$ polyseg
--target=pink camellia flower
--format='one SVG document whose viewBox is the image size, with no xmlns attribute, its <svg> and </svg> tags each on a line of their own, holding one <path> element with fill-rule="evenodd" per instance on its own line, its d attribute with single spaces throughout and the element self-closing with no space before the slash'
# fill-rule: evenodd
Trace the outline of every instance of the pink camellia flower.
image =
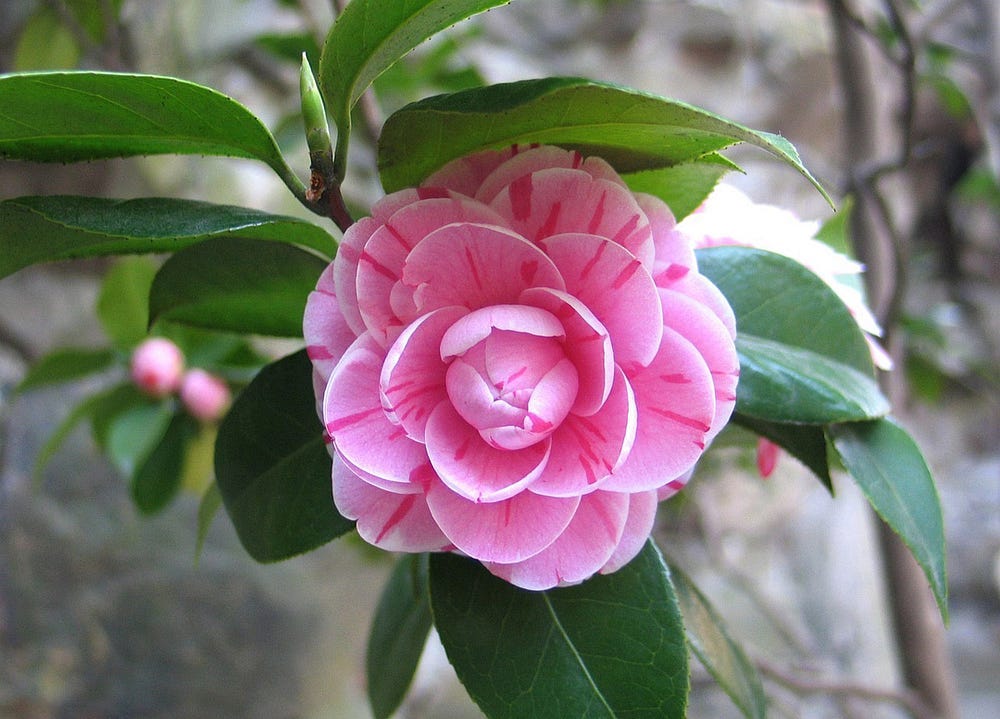
<svg viewBox="0 0 1000 719">
<path fill-rule="evenodd" d="M 202 369 L 195 368 L 189 371 L 184 375 L 180 388 L 180 397 L 183 404 L 189 414 L 203 422 L 214 422 L 220 420 L 231 402 L 231 394 L 229 388 L 223 380 Z"/>
<path fill-rule="evenodd" d="M 581 582 L 595 573 L 615 571 L 638 553 L 652 528 L 657 501 L 676 492 L 685 484 L 697 459 L 733 413 L 738 372 L 733 312 L 719 290 L 698 272 L 692 248 L 672 232 L 674 217 L 659 199 L 632 193 L 606 161 L 553 147 L 522 146 L 476 154 L 449 163 L 418 187 L 390 194 L 346 232 L 334 263 L 322 274 L 305 310 L 304 332 L 313 367 L 319 411 L 332 444 L 334 501 L 366 541 L 391 551 L 458 551 L 481 561 L 491 572 L 523 588 L 542 589 Z"/>
<path fill-rule="evenodd" d="M 180 385 L 185 363 L 184 355 L 177 345 L 165 338 L 153 337 L 142 342 L 134 351 L 131 358 L 130 369 L 132 378 L 137 387 L 146 394 L 156 398 L 166 397 L 176 391 Z"/>
</svg>

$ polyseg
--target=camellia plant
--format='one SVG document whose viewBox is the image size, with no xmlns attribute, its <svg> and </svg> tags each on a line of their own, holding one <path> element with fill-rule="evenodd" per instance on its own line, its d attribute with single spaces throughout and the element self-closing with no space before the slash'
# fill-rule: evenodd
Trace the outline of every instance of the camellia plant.
<svg viewBox="0 0 1000 719">
<path fill-rule="evenodd" d="M 714 214 L 732 211 L 707 197 L 734 164 L 719 152 L 739 142 L 770 152 L 819 188 L 788 141 L 673 100 L 579 78 L 550 78 L 489 86 L 426 98 L 391 114 L 378 137 L 377 166 L 386 195 L 356 222 L 342 200 L 353 109 L 374 79 L 421 42 L 460 20 L 503 3 L 498 0 L 352 0 L 330 30 L 315 78 L 304 62 L 301 87 L 312 176 L 303 184 L 264 125 L 245 107 L 209 88 L 171 77 L 95 72 L 14 73 L 0 78 L 0 153 L 5 159 L 61 162 L 171 153 L 251 158 L 269 166 L 303 205 L 340 230 L 260 210 L 167 198 L 22 197 L 0 201 L 0 270 L 4 276 L 39 262 L 108 255 L 169 254 L 161 264 L 130 256 L 109 273 L 101 296 L 131 292 L 144 301 L 132 315 L 97 308 L 116 345 L 109 351 L 62 350 L 42 360 L 22 383 L 22 391 L 122 364 L 131 378 L 79 405 L 42 451 L 42 464 L 76 423 L 90 420 L 97 441 L 130 477 L 139 509 L 156 512 L 174 498 L 191 448 L 214 427 L 214 482 L 204 494 L 200 531 L 223 505 L 249 555 L 264 563 L 290 558 L 354 531 L 374 546 L 401 554 L 376 610 L 368 647 L 368 689 L 375 717 L 387 717 L 401 704 L 432 625 L 470 695 L 488 717 L 684 717 L 688 699 L 690 649 L 748 717 L 764 717 L 767 705 L 755 670 L 696 586 L 666 562 L 650 538 L 658 504 L 682 489 L 715 436 L 731 421 L 795 456 L 831 489 L 831 467 L 844 466 L 880 515 L 908 544 L 946 615 L 943 529 L 936 489 L 918 447 L 896 422 L 877 384 L 869 341 L 837 290 L 789 252 L 739 238 L 709 237 Z M 302 349 L 272 362 L 253 349 L 250 336 L 302 337 Z"/>
</svg>

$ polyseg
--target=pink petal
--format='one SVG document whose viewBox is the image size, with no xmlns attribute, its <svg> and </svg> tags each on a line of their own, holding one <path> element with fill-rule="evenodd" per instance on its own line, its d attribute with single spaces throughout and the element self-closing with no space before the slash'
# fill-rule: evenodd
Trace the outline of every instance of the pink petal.
<svg viewBox="0 0 1000 719">
<path fill-rule="evenodd" d="M 665 328 L 659 353 L 650 365 L 629 376 L 636 398 L 638 414 L 636 439 L 628 458 L 601 487 L 606 490 L 632 492 L 654 489 L 689 469 L 705 449 L 707 436 L 715 413 L 715 390 L 707 365 L 693 344 L 671 328 Z"/>
<path fill-rule="evenodd" d="M 634 443 L 636 429 L 637 411 L 631 388 L 621 369 L 617 369 L 614 386 L 606 402 L 596 414 L 586 417 L 571 414 L 561 424 L 552 436 L 552 448 L 549 459 L 542 474 L 531 486 L 533 492 L 549 496 L 570 496 L 586 494 L 598 488 L 627 457 Z"/>
<path fill-rule="evenodd" d="M 510 563 L 520 561 L 536 554 L 552 543 L 570 523 L 580 502 L 579 497 L 563 498 L 542 497 L 527 490 L 501 502 L 477 503 L 456 494 L 440 481 L 432 481 L 427 494 L 427 502 L 433 517 L 445 534 L 459 550 L 481 561 Z"/>
<path fill-rule="evenodd" d="M 756 465 L 761 478 L 766 479 L 770 477 L 775 469 L 782 450 L 780 446 L 761 436 L 758 441 L 756 452 Z"/>
<path fill-rule="evenodd" d="M 662 330 L 662 307 L 655 285 L 650 275 L 634 256 L 617 244 L 593 235 L 583 234 L 565 234 L 549 238 L 541 244 L 565 279 L 567 292 L 585 304 L 608 330 L 616 362 L 624 367 L 648 364 L 656 354 Z"/>
<path fill-rule="evenodd" d="M 507 186 L 525 176 L 547 168 L 581 169 L 585 159 L 578 152 L 563 149 L 555 146 L 546 145 L 532 148 L 514 155 L 499 165 L 483 180 L 475 194 L 476 199 L 482 202 L 489 203 Z"/>
<path fill-rule="evenodd" d="M 409 482 L 413 474 L 427 462 L 427 453 L 423 445 L 409 438 L 403 428 L 391 423 L 382 407 L 379 389 L 380 372 L 386 354 L 366 332 L 352 344 L 334 370 L 329 381 L 324 399 L 323 416 L 327 433 L 333 438 L 337 449 L 347 462 L 361 471 L 394 482 Z"/>
<path fill-rule="evenodd" d="M 414 292 L 414 301 L 421 314 L 450 304 L 475 309 L 491 305 L 514 303 L 522 291 L 530 287 L 552 287 L 564 290 L 564 283 L 552 261 L 538 248 L 517 235 L 500 227 L 464 223 L 447 226 L 433 232 L 423 239 L 410 254 L 404 266 L 403 280 Z"/>
<path fill-rule="evenodd" d="M 577 298 L 564 292 L 549 288 L 531 288 L 522 293 L 520 300 L 526 304 L 544 309 L 558 318 L 565 333 L 564 354 L 575 365 L 579 378 L 579 386 L 572 413 L 587 416 L 596 413 L 604 403 L 610 391 L 614 377 L 614 356 L 608 331 L 592 312 Z"/>
<path fill-rule="evenodd" d="M 672 497 L 681 491 L 689 482 L 693 478 L 697 464 L 679 476 L 666 483 L 655 490 L 657 501 L 662 502 Z"/>
<path fill-rule="evenodd" d="M 452 160 L 427 178 L 420 184 L 424 187 L 440 187 L 454 190 L 470 197 L 474 197 L 483 180 L 501 164 L 527 147 L 514 145 L 500 150 L 487 150 Z"/>
<path fill-rule="evenodd" d="M 550 441 L 546 439 L 516 451 L 498 449 L 486 443 L 478 431 L 463 420 L 449 403 L 441 403 L 432 413 L 426 426 L 427 454 L 440 479 L 454 492 L 468 500 L 478 503 L 493 503 L 513 497 L 536 480 L 543 469 L 549 456 Z"/>
<path fill-rule="evenodd" d="M 387 492 L 369 484 L 354 474 L 347 466 L 335 459 L 333 470 L 333 497 L 338 510 L 345 518 L 357 520 L 357 531 L 367 542 L 388 551 L 418 552 L 437 551 L 449 548 L 451 544 L 437 525 L 429 511 L 425 497 L 421 492 L 403 494 Z"/>
<path fill-rule="evenodd" d="M 585 580 L 602 568 L 613 554 L 620 541 L 629 513 L 629 495 L 599 491 L 581 498 L 580 504 L 571 522 L 554 542 L 537 554 L 519 562 L 510 564 L 488 563 L 487 568 L 494 574 L 521 588 L 532 590 L 544 590 L 559 586 L 576 584 Z"/>
<path fill-rule="evenodd" d="M 736 338 L 736 325 L 735 316 L 731 307 L 722 292 L 707 278 L 699 273 L 691 271 L 678 275 L 670 275 L 669 271 L 655 277 L 656 285 L 661 288 L 675 291 L 686 295 L 706 306 L 718 317 L 729 332 L 731 337 Z"/>
<path fill-rule="evenodd" d="M 601 568 L 600 573 L 605 574 L 613 573 L 627 564 L 640 552 L 651 534 L 654 524 L 658 501 L 655 491 L 633 493 L 629 495 L 628 517 L 619 543 L 605 565 Z"/>
<path fill-rule="evenodd" d="M 502 219 L 486 206 L 457 194 L 449 193 L 447 197 L 437 197 L 419 200 L 397 210 L 368 239 L 360 256 L 357 274 L 357 299 L 363 321 L 376 340 L 385 346 L 392 342 L 404 326 L 416 316 L 412 301 L 406 302 L 400 294 L 405 288 L 401 283 L 404 264 L 409 253 L 426 235 L 448 224 L 466 221 L 487 224 L 502 223 Z"/>
<path fill-rule="evenodd" d="M 364 246 L 373 233 L 379 228 L 380 223 L 372 217 L 365 217 L 356 222 L 348 228 L 341 240 L 333 264 L 334 293 L 339 299 L 342 312 L 348 325 L 356 335 L 360 335 L 366 328 L 359 311 L 356 284 L 359 262 Z"/>
<path fill-rule="evenodd" d="M 440 358 L 446 360 L 463 354 L 476 344 L 487 338 L 495 329 L 548 338 L 561 338 L 565 335 L 563 325 L 552 313 L 536 307 L 517 305 L 493 305 L 472 312 L 453 324 L 443 336 L 440 346 Z"/>
<path fill-rule="evenodd" d="M 664 272 L 677 274 L 697 268 L 694 250 L 686 236 L 676 230 L 676 222 L 673 214 L 667 205 L 657 197 L 643 193 L 635 193 L 636 200 L 650 222 L 655 254 L 652 273 L 654 278 Z"/>
<path fill-rule="evenodd" d="M 334 290 L 334 265 L 331 263 L 320 276 L 316 288 L 308 297 L 303 320 L 303 331 L 307 353 L 325 385 L 334 367 L 351 343 L 356 339 L 356 335 L 348 325 L 341 311 L 339 302 Z"/>
<path fill-rule="evenodd" d="M 428 417 L 437 404 L 448 399 L 445 384 L 446 364 L 442 361 L 440 352 L 441 338 L 452 325 L 467 312 L 464 308 L 444 307 L 422 316 L 409 325 L 392 345 L 381 368 L 380 383 L 382 406 L 391 422 L 399 424 L 412 439 L 422 442 Z"/>
<path fill-rule="evenodd" d="M 538 242 L 554 235 L 566 233 L 586 233 L 606 238 L 626 248 L 648 268 L 652 267 L 654 252 L 649 222 L 630 191 L 619 185 L 605 180 L 596 180 L 583 170 L 549 168 L 521 177 L 503 189 L 490 204 L 507 219 L 507 225 L 531 241 Z"/>
<path fill-rule="evenodd" d="M 685 295 L 669 290 L 659 290 L 663 302 L 665 326 L 672 328 L 692 343 L 703 357 L 713 378 L 715 389 L 716 409 L 706 441 L 711 441 L 722 429 L 731 417 L 736 401 L 736 389 L 740 371 L 738 358 L 733 340 L 728 330 L 719 318 L 707 307 Z"/>
</svg>

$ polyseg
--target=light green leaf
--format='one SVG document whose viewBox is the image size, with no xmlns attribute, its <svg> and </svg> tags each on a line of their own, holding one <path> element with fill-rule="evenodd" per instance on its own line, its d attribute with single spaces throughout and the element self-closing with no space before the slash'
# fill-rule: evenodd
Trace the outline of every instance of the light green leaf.
<svg viewBox="0 0 1000 719">
<path fill-rule="evenodd" d="M 308 551 L 350 531 L 355 525 L 341 516 L 334 507 L 331 487 L 332 475 L 331 460 L 324 443 L 322 425 L 317 417 L 312 382 L 312 365 L 303 349 L 265 367 L 237 398 L 220 426 L 215 448 L 215 475 L 224 504 L 243 545 L 253 558 L 261 562 L 277 561 Z"/>
<path fill-rule="evenodd" d="M 285 162 L 271 134 L 251 112 L 232 99 L 212 89 L 183 80 L 162 76 L 97 72 L 50 72 L 0 75 L 0 158 L 53 162 L 68 162 L 139 155 L 182 154 L 241 157 L 259 160 L 269 165 L 299 197 L 305 189 Z"/>
<path fill-rule="evenodd" d="M 242 333 L 292 337 L 300 337 L 306 300 L 328 263 L 314 255 L 289 245 L 241 238 L 216 238 L 181 250 L 168 259 L 157 274 L 150 291 L 149 306 L 152 322 L 161 318 L 207 328 Z"/>
<path fill-rule="evenodd" d="M 412 681 L 432 624 L 428 588 L 428 555 L 406 555 L 398 561 L 384 589 L 371 623 L 366 656 L 366 670 L 368 694 L 375 719 L 387 719 L 400 705 Z"/>
<path fill-rule="evenodd" d="M 149 322 L 148 307 L 149 292 L 156 270 L 155 264 L 146 257 L 128 257 L 120 260 L 109 270 L 103 281 L 97 301 L 97 315 L 105 331 L 116 346 L 123 349 L 130 349 L 141 342 L 147 335 Z"/>
<path fill-rule="evenodd" d="M 112 365 L 116 356 L 113 350 L 102 348 L 96 349 L 67 347 L 55 350 L 38 360 L 28 371 L 16 389 L 17 392 L 22 392 L 46 385 L 65 382 L 103 371 Z"/>
<path fill-rule="evenodd" d="M 159 401 L 143 398 L 139 402 L 124 409 L 108 419 L 108 432 L 106 450 L 108 456 L 124 475 L 131 476 L 136 472 L 160 443 L 174 415 L 173 403 L 169 401 Z"/>
<path fill-rule="evenodd" d="M 793 146 L 785 139 L 769 133 L 758 132 L 688 104 L 613 85 L 575 78 L 550 78 L 495 85 L 431 98 L 403 107 L 386 121 L 379 143 L 378 163 L 384 189 L 389 192 L 415 185 L 449 161 L 475 151 L 524 143 L 554 144 L 604 158 L 622 174 L 659 169 L 693 161 L 739 142 L 751 143 L 790 164 L 827 196 L 806 170 Z"/>
<path fill-rule="evenodd" d="M 679 719 L 685 716 L 689 682 L 684 630 L 669 573 L 656 547 L 650 541 L 631 563 L 611 575 L 597 575 L 578 586 L 535 592 L 522 590 L 490 574 L 479 562 L 450 554 L 432 554 L 430 562 L 431 605 L 437 628 L 449 658 L 465 688 L 490 719 L 553 719 L 565 717 L 652 719 Z"/>
<path fill-rule="evenodd" d="M 336 123 L 338 130 L 336 169 L 337 179 L 343 179 L 350 126 L 350 112 L 362 94 L 381 73 L 429 37 L 466 18 L 496 6 L 506 4 L 508 0 L 352 0 L 336 20 L 328 35 L 322 51 L 319 70 L 319 80 L 326 104 Z"/>
<path fill-rule="evenodd" d="M 682 613 L 689 646 L 711 675 L 739 709 L 749 719 L 765 719 L 767 706 L 762 684 L 758 673 L 742 648 L 730 635 L 724 623 L 714 608 L 689 577 L 675 566 L 671 566 L 671 573 Z"/>
<path fill-rule="evenodd" d="M 70 196 L 47 196 L 12 199 L 0 202 L 0 278 L 38 262 L 117 254 L 132 254 L 174 251 L 213 237 L 238 237 L 283 242 L 313 249 L 327 257 L 331 257 L 337 244 L 329 234 L 316 225 L 290 216 L 274 215 L 250 209 L 185 200 L 162 198 L 123 200 Z"/>
<path fill-rule="evenodd" d="M 71 69 L 77 66 L 80 56 L 80 47 L 73 35 L 52 10 L 43 6 L 29 18 L 22 31 L 14 52 L 13 68 L 19 72 L 30 71 Z"/>
<path fill-rule="evenodd" d="M 918 446 L 905 430 L 888 418 L 875 421 L 837 425 L 827 429 L 830 441 L 847 469 L 858 484 L 879 516 L 900 536 L 922 568 L 929 581 L 942 616 L 947 621 L 948 616 L 945 542 L 941 504 L 933 479 Z"/>
<path fill-rule="evenodd" d="M 196 436 L 198 429 L 198 422 L 183 412 L 176 412 L 170 419 L 168 426 L 158 442 L 140 464 L 132 476 L 130 484 L 130 492 L 137 508 L 144 514 L 150 515 L 162 511 L 181 489 L 185 455 L 191 440 Z"/>
<path fill-rule="evenodd" d="M 713 153 L 698 160 L 654 170 L 643 171 L 625 175 L 623 179 L 634 192 L 644 192 L 659 197 L 668 205 L 678 222 L 696 209 L 712 191 L 722 177 L 730 171 L 739 168 L 720 155 Z"/>
<path fill-rule="evenodd" d="M 131 384 L 124 384 L 88 397 L 76 405 L 49 436 L 37 453 L 33 467 L 32 474 L 35 482 L 41 478 L 43 470 L 74 429 L 83 421 L 92 420 L 96 417 L 106 413 L 108 406 L 120 406 L 124 394 L 130 399 L 134 399 L 136 395 L 135 391 Z"/>
<path fill-rule="evenodd" d="M 195 557 L 200 558 L 212 522 L 222 505 L 222 497 L 217 484 L 214 480 L 203 495 L 199 504 L 197 515 L 197 535 Z"/>
</svg>

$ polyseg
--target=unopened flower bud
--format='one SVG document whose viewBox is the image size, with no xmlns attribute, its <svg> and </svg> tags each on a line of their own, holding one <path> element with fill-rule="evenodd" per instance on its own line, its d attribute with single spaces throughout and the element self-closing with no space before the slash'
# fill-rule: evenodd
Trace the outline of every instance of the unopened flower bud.
<svg viewBox="0 0 1000 719">
<path fill-rule="evenodd" d="M 332 157 L 332 146 L 329 132 L 325 107 L 311 68 L 305 53 L 303 53 L 300 74 L 300 84 L 301 106 L 307 142 L 311 158 L 315 162 L 318 157 Z"/>
<path fill-rule="evenodd" d="M 165 338 L 156 337 L 145 340 L 134 350 L 131 360 L 131 376 L 137 387 L 145 393 L 153 397 L 162 398 L 176 391 L 180 385 L 184 369 L 184 355 L 177 345 Z"/>
<path fill-rule="evenodd" d="M 221 418 L 230 404 L 231 398 L 230 390 L 223 380 L 201 369 L 196 368 L 189 371 L 184 375 L 180 390 L 180 397 L 188 413 L 194 417 L 204 422 L 215 422 Z"/>
</svg>

